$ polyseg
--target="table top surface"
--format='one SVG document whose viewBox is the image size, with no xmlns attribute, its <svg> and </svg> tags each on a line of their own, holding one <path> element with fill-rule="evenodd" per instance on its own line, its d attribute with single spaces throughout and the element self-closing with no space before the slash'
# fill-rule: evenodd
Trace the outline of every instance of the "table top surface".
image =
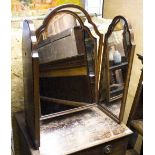
<svg viewBox="0 0 155 155">
<path fill-rule="evenodd" d="M 31 147 L 31 151 L 35 154 L 39 153 L 42 155 L 57 155 L 68 154 L 72 153 L 88 148 L 108 142 L 114 140 L 118 139 L 131 134 L 132 132 L 131 130 L 127 128 L 125 124 L 122 123 L 120 124 L 117 123 L 100 110 L 99 108 L 95 107 L 91 107 L 91 108 L 68 114 L 60 117 L 56 117 L 49 119 L 41 121 L 40 132 L 40 146 L 39 150 L 33 150 Z M 16 118 L 20 128 L 24 134 L 27 138 L 26 138 L 28 141 L 28 136 L 26 131 L 26 127 L 24 119 L 24 115 L 22 112 L 16 114 Z"/>
</svg>

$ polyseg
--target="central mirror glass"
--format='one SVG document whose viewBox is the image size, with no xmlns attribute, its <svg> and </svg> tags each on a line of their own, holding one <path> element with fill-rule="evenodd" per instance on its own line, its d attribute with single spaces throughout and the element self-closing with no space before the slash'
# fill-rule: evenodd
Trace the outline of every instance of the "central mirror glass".
<svg viewBox="0 0 155 155">
<path fill-rule="evenodd" d="M 77 20 L 74 16 L 70 15 L 71 11 L 63 10 L 56 15 L 51 20 L 44 35 L 48 35 L 42 37 L 38 45 L 38 49 L 40 64 L 40 97 L 41 111 L 41 115 L 46 115 L 75 108 L 86 105 L 91 104 L 95 102 L 95 53 L 97 53 L 97 40 L 92 34 L 89 28 L 84 25 L 84 21 L 87 20 L 80 11 L 78 17 L 82 20 Z M 71 21 L 68 23 L 69 19 Z"/>
</svg>

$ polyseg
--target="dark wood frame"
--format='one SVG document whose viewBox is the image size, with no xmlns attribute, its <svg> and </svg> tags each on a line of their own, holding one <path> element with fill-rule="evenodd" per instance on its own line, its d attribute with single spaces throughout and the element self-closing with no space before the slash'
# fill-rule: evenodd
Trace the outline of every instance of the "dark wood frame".
<svg viewBox="0 0 155 155">
<path fill-rule="evenodd" d="M 39 89 L 39 61 L 38 54 L 36 50 L 36 38 L 34 28 L 32 21 L 25 20 L 23 23 L 23 27 L 22 44 L 22 48 L 23 68 L 23 72 L 24 92 L 24 100 L 25 114 L 25 118 L 27 126 L 29 133 L 34 141 L 34 145 L 37 149 L 40 145 L 40 120 L 39 122 L 40 114 L 40 108 Z"/>
</svg>

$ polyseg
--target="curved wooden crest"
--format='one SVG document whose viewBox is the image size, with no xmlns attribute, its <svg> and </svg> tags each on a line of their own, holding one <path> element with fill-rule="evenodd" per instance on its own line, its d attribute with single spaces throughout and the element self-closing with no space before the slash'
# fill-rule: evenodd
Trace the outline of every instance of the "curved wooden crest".
<svg viewBox="0 0 155 155">
<path fill-rule="evenodd" d="M 61 13 L 63 12 L 68 13 L 72 15 L 79 21 L 80 25 L 84 28 L 84 25 L 81 19 L 78 14 L 72 11 L 66 10 L 64 9 L 70 8 L 74 8 L 80 10 L 83 14 L 84 12 L 84 14 L 88 21 L 88 23 L 90 23 L 93 27 L 97 35 L 101 37 L 102 35 L 98 30 L 96 25 L 95 25 L 91 19 L 91 18 L 87 11 L 81 7 L 77 5 L 71 4 L 65 4 L 67 5 L 62 5 L 57 7 L 53 10 L 51 12 L 44 20 L 42 26 L 37 29 L 36 31 L 37 39 L 39 36 L 45 29 L 48 25 L 50 21 L 57 13 L 61 12 Z"/>
</svg>

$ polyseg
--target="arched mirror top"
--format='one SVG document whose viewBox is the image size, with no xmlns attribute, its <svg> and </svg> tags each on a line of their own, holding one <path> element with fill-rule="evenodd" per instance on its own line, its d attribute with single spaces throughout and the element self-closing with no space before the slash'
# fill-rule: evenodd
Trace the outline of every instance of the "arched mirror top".
<svg viewBox="0 0 155 155">
<path fill-rule="evenodd" d="M 118 44 L 122 44 L 122 48 L 124 49 L 124 54 L 127 58 L 130 50 L 131 50 L 131 46 L 134 45 L 134 39 L 131 26 L 123 16 L 116 16 L 112 21 L 108 28 L 107 32 L 104 37 L 104 51 L 106 51 L 108 47 L 106 46 L 117 46 Z"/>
<path fill-rule="evenodd" d="M 39 41 L 42 34 L 45 38 L 49 35 L 47 35 L 48 28 L 50 25 L 52 20 L 53 20 L 58 17 L 59 18 L 63 17 L 61 16 L 66 16 L 66 19 L 70 19 L 71 20 L 71 24 L 74 26 L 78 25 L 79 26 L 86 30 L 91 34 L 89 29 L 88 27 L 84 25 L 84 20 L 87 20 L 89 24 L 91 24 L 95 32 L 101 41 L 100 37 L 101 39 L 102 37 L 102 35 L 97 28 L 97 27 L 86 10 L 81 7 L 77 5 L 71 4 L 65 4 L 67 5 L 62 5 L 57 7 L 50 12 L 44 20 L 43 23 L 36 31 L 37 40 Z M 65 28 L 64 26 L 63 30 Z M 65 20 L 65 17 L 64 18 Z"/>
</svg>

